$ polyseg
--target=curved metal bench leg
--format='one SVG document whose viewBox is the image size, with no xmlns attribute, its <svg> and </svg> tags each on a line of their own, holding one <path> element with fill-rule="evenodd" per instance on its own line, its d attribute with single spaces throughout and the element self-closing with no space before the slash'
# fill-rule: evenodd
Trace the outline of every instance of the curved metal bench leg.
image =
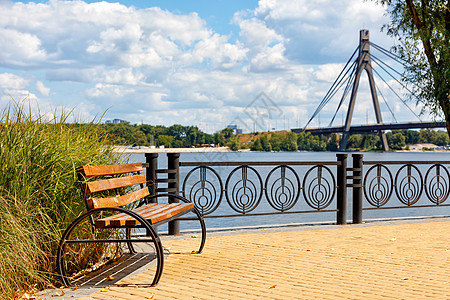
<svg viewBox="0 0 450 300">
<path fill-rule="evenodd" d="M 201 229 L 201 243 L 199 249 L 197 253 L 201 253 L 204 247 L 206 240 L 206 226 L 203 218 L 200 213 L 196 207 L 195 206 L 193 212 L 196 214 L 198 219 L 200 223 Z"/>
<path fill-rule="evenodd" d="M 128 214 L 140 222 L 142 226 L 146 229 L 147 235 L 151 237 L 155 246 L 157 263 L 155 275 L 151 285 L 154 286 L 159 282 L 163 271 L 164 257 L 163 248 L 160 240 L 154 228 L 141 216 L 129 210 L 118 207 L 110 207 L 108 208 L 100 208 L 91 210 L 85 213 L 72 222 L 63 234 L 58 247 L 57 256 L 57 269 L 62 281 L 65 286 L 70 286 L 71 284 L 66 272 L 64 253 L 68 239 L 73 231 L 79 223 L 95 213 L 102 211 L 114 211 Z M 81 243 L 90 242 L 95 242 L 95 240 L 88 240 Z"/>
</svg>

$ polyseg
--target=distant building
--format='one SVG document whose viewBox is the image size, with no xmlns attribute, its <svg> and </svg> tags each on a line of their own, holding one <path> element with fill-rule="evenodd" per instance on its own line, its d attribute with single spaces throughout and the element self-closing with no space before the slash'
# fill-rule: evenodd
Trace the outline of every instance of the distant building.
<svg viewBox="0 0 450 300">
<path fill-rule="evenodd" d="M 119 119 L 114 119 L 111 121 L 112 120 L 107 120 L 104 122 L 108 124 L 109 123 L 117 124 L 122 123 L 129 123 L 128 121 Z"/>
<path fill-rule="evenodd" d="M 233 134 L 242 134 L 243 132 L 243 130 L 237 127 L 239 126 L 235 125 L 228 125 L 227 128 L 233 129 Z"/>
</svg>

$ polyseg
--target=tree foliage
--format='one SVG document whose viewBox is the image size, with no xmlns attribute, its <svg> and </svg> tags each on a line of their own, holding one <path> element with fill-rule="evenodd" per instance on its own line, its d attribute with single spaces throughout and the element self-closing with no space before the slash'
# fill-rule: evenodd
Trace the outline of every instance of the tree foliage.
<svg viewBox="0 0 450 300">
<path fill-rule="evenodd" d="M 427 108 L 431 110 L 435 117 L 442 117 L 443 113 L 447 124 L 447 131 L 450 136 L 450 17 L 450 0 L 377 0 L 375 1 L 387 6 L 387 11 L 392 21 L 384 26 L 389 36 L 396 37 L 399 43 L 393 48 L 406 63 L 406 68 L 403 76 L 403 80 L 409 88 Z"/>
</svg>

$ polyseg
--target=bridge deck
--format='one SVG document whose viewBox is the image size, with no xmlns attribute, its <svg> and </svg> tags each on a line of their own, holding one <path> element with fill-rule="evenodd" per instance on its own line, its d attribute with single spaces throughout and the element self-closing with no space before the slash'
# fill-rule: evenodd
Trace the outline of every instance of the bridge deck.
<svg viewBox="0 0 450 300">
<path fill-rule="evenodd" d="M 412 129 L 435 128 L 446 128 L 446 121 L 437 121 L 435 122 L 414 122 L 394 123 L 376 124 L 362 125 L 350 126 L 350 133 L 353 134 L 374 133 L 380 130 L 391 130 Z M 291 129 L 291 131 L 296 133 L 305 132 L 309 132 L 312 134 L 321 134 L 340 133 L 344 133 L 344 126 L 339 126 L 335 127 L 309 128 L 304 129 L 300 128 Z"/>
</svg>

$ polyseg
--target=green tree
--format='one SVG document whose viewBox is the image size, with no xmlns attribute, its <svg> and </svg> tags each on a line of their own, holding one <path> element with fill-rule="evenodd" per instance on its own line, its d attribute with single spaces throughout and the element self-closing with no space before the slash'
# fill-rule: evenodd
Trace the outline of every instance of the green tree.
<svg viewBox="0 0 450 300">
<path fill-rule="evenodd" d="M 401 131 L 405 138 L 405 143 L 408 144 L 415 144 L 419 143 L 419 132 L 414 130 L 403 130 Z"/>
<path fill-rule="evenodd" d="M 240 145 L 239 140 L 237 136 L 231 136 L 233 137 L 229 138 L 226 144 L 231 150 L 236 151 L 240 149 Z"/>
<path fill-rule="evenodd" d="M 332 133 L 330 138 L 327 144 L 326 149 L 328 151 L 338 151 L 339 146 L 338 139 L 338 135 L 336 133 Z"/>
<path fill-rule="evenodd" d="M 449 144 L 450 142 L 449 137 L 446 133 L 442 131 L 438 131 L 437 133 L 436 131 L 436 138 L 434 143 L 439 146 L 444 146 Z"/>
<path fill-rule="evenodd" d="M 285 136 L 283 140 L 282 149 L 284 151 L 297 151 L 297 134 L 293 132 L 288 132 Z"/>
<path fill-rule="evenodd" d="M 138 146 L 149 145 L 148 140 L 146 136 L 142 131 L 138 130 L 136 130 L 132 135 L 132 145 L 134 146 Z"/>
<path fill-rule="evenodd" d="M 267 133 L 264 133 L 260 138 L 261 144 L 261 148 L 262 146 L 263 151 L 269 152 L 272 151 L 272 147 Z"/>
<path fill-rule="evenodd" d="M 447 132 L 450 136 L 450 17 L 450 0 L 374 0 L 377 2 L 387 6 L 392 21 L 384 26 L 387 30 L 388 35 L 395 37 L 399 40 L 394 49 L 407 63 L 406 69 L 402 79 L 436 117 L 441 117 L 443 112 L 447 126 Z"/>
<path fill-rule="evenodd" d="M 263 148 L 262 147 L 260 138 L 257 138 L 252 144 L 250 148 L 253 151 L 263 151 Z"/>
<path fill-rule="evenodd" d="M 172 136 L 164 135 L 159 135 L 158 140 L 159 141 L 159 145 L 164 145 L 166 147 L 170 148 L 172 143 L 174 139 Z"/>
<path fill-rule="evenodd" d="M 386 135 L 388 142 L 389 147 L 394 150 L 398 150 L 403 149 L 401 148 L 405 146 L 405 138 L 400 131 L 391 131 L 393 132 L 388 132 Z"/>
<path fill-rule="evenodd" d="M 225 128 L 221 130 L 221 135 L 222 133 L 225 139 L 229 139 L 231 136 L 232 138 L 232 136 L 234 132 L 234 130 L 230 128 Z"/>
<path fill-rule="evenodd" d="M 378 147 L 377 146 L 377 145 L 380 141 L 380 139 L 378 135 L 363 135 L 362 142 L 362 148 L 365 150 L 372 150 Z"/>
<path fill-rule="evenodd" d="M 350 136 L 348 140 L 347 148 L 352 149 L 361 149 L 362 147 L 362 143 L 363 139 L 361 135 L 357 134 L 354 134 Z"/>
<path fill-rule="evenodd" d="M 270 143 L 272 147 L 273 152 L 274 151 L 280 151 L 282 150 L 283 142 L 283 136 L 279 133 L 275 132 L 271 134 Z"/>
</svg>

